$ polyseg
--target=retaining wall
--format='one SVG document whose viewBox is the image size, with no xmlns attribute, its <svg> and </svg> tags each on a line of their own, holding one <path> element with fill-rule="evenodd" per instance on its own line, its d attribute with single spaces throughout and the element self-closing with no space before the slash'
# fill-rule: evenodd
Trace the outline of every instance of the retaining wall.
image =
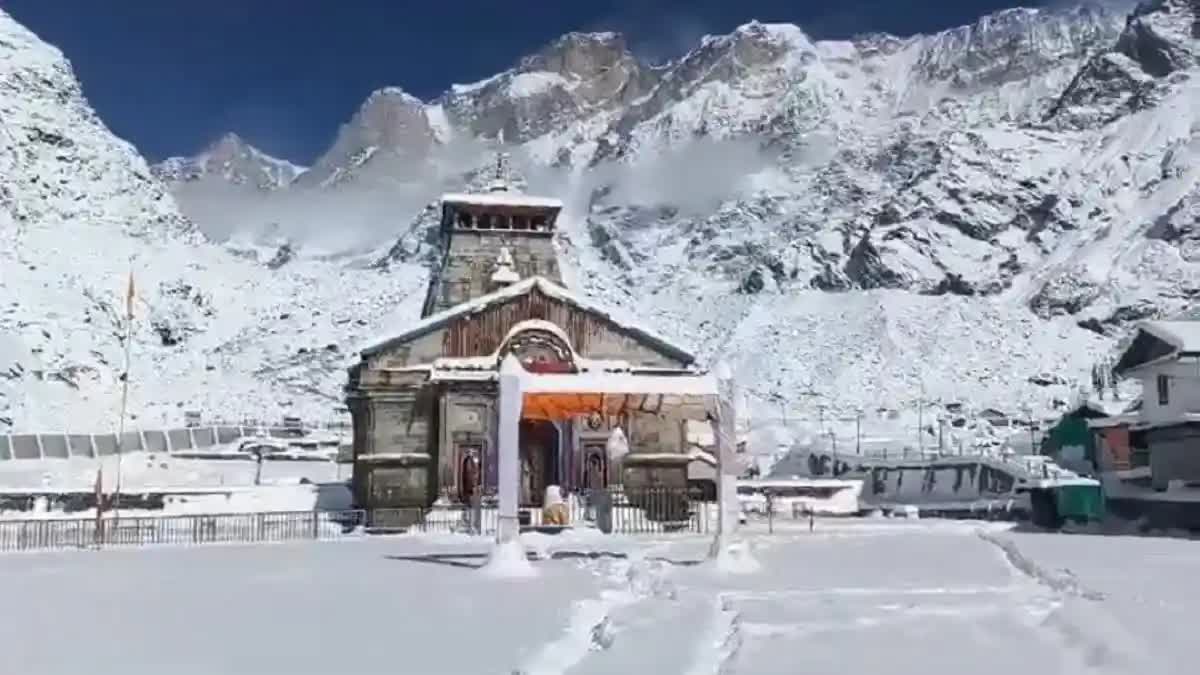
<svg viewBox="0 0 1200 675">
<path fill-rule="evenodd" d="M 166 453 L 200 450 L 234 442 L 241 438 L 262 435 L 278 438 L 296 437 L 297 428 L 222 425 L 224 426 L 176 428 L 161 430 L 125 431 L 118 444 L 117 434 L 0 434 L 0 462 L 18 459 L 51 459 L 92 458 L 126 452 L 140 451 Z M 301 428 L 301 432 L 306 435 L 319 429 Z"/>
</svg>

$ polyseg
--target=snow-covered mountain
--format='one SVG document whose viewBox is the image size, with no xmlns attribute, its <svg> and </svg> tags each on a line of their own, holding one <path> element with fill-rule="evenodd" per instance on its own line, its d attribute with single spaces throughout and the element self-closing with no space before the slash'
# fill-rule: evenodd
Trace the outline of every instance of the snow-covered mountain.
<svg viewBox="0 0 1200 675">
<path fill-rule="evenodd" d="M 216 179 L 229 184 L 256 188 L 262 190 L 273 190 L 289 186 L 305 169 L 285 160 L 274 157 L 252 146 L 235 133 L 227 133 L 195 157 L 171 157 L 153 166 L 152 170 L 156 177 L 171 186 L 208 179 Z"/>
<path fill-rule="evenodd" d="M 4 314 L 4 327 L 22 325 L 19 349 L 60 350 L 61 338 L 36 337 L 49 320 L 76 327 L 78 281 L 57 310 L 41 300 L 39 285 L 61 284 L 79 269 L 114 297 L 131 252 L 150 270 L 158 263 L 212 300 L 192 301 L 188 340 L 167 346 L 148 329 L 137 344 L 140 362 L 163 363 L 163 384 L 140 384 L 167 405 L 229 409 L 257 396 L 265 412 L 328 407 L 337 397 L 347 353 L 415 313 L 434 220 L 426 207 L 440 192 L 476 180 L 493 144 L 506 142 L 531 190 L 566 200 L 560 243 L 575 286 L 698 348 L 706 358 L 728 357 L 757 401 L 781 400 L 796 413 L 913 408 L 918 398 L 1017 412 L 1068 399 L 1096 360 L 1110 353 L 1130 320 L 1187 311 L 1198 291 L 1194 229 L 1200 223 L 1196 88 L 1200 0 L 1162 0 L 1141 5 L 1132 14 L 1091 6 L 1057 10 L 1012 9 L 931 36 L 870 35 L 847 41 L 815 41 L 797 26 L 751 22 L 724 36 L 711 36 L 672 63 L 656 66 L 637 59 L 615 33 L 568 34 L 497 75 L 423 102 L 394 87 L 373 93 L 308 171 L 248 207 L 244 177 L 258 175 L 237 162 L 175 161 L 202 171 L 159 170 L 210 242 L 193 232 L 132 150 L 112 137 L 87 109 L 62 57 L 5 18 L 4 85 L 22 93 L 0 101 L 29 122 L 7 123 L 10 153 L 37 152 L 57 173 L 15 165 L 19 190 L 41 191 L 47 175 L 62 175 L 88 209 L 108 209 L 118 230 L 151 202 L 165 225 L 152 230 L 173 247 L 168 259 L 129 234 L 102 244 L 100 225 L 57 201 L 18 232 L 27 258 L 46 261 L 14 289 L 5 266 L 0 293 L 39 298 Z M 95 269 L 78 264 L 62 242 L 29 238 L 34 228 L 96 230 Z M 86 163 L 30 134 L 47 114 L 57 133 L 92 160 Z M 119 162 L 141 182 L 133 192 L 105 187 L 124 173 L 97 170 L 91 162 Z M 97 359 L 84 353 L 58 359 L 47 373 Z M 30 389 L 9 384 L 9 418 L 30 414 L 11 398 Z M 192 174 L 208 176 L 203 199 L 188 199 Z M 110 377 L 118 361 L 112 341 L 102 351 Z M 47 382 L 49 399 L 74 395 L 71 388 Z M 12 64 L 44 61 L 33 76 Z"/>
<path fill-rule="evenodd" d="M 104 430 L 116 425 L 123 357 L 125 297 L 130 270 L 135 278 L 130 404 L 135 426 L 158 425 L 165 419 L 178 420 L 187 408 L 217 414 L 275 417 L 288 408 L 310 417 L 331 417 L 337 402 L 344 346 L 419 303 L 406 300 L 419 292 L 424 272 L 395 270 L 387 276 L 361 274 L 339 264 L 308 261 L 302 266 L 269 268 L 267 262 L 208 241 L 178 210 L 175 200 L 133 147 L 113 136 L 84 100 L 80 87 L 63 55 L 0 11 L 0 271 L 0 428 Z M 312 364 L 326 379 L 274 377 L 276 370 L 295 363 Z"/>
</svg>

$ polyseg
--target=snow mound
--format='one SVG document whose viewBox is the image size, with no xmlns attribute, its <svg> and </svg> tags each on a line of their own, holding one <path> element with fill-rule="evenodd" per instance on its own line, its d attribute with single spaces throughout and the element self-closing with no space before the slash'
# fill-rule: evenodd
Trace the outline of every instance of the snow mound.
<svg viewBox="0 0 1200 675">
<path fill-rule="evenodd" d="M 521 580 L 534 578 L 538 576 L 537 569 L 529 562 L 524 544 L 518 538 L 505 543 L 498 543 L 493 547 L 485 564 L 480 567 L 480 572 L 491 578 Z"/>
<path fill-rule="evenodd" d="M 762 565 L 754 555 L 752 547 L 748 541 L 743 540 L 727 543 L 719 548 L 713 562 L 715 570 L 722 574 L 739 575 L 753 574 L 761 571 Z"/>
</svg>

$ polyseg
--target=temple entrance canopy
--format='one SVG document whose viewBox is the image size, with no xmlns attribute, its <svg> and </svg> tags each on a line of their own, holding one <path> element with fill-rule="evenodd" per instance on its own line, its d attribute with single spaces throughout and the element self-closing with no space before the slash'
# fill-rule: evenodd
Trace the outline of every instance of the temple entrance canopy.
<svg viewBox="0 0 1200 675">
<path fill-rule="evenodd" d="M 522 419 L 564 421 L 595 414 L 614 416 L 632 413 L 669 414 L 685 419 L 706 419 L 709 412 L 715 411 L 715 384 L 709 375 L 679 376 L 648 376 L 635 374 L 615 375 L 544 375 L 527 373 L 522 385 L 530 387 L 522 393 Z"/>
<path fill-rule="evenodd" d="M 500 368 L 498 418 L 498 486 L 500 526 L 497 536 L 502 542 L 515 536 L 522 484 L 521 427 L 530 420 L 565 421 L 594 414 L 609 415 L 635 411 L 677 417 L 683 430 L 683 421 L 689 418 L 710 420 L 716 429 L 722 413 L 717 382 L 712 375 L 705 373 L 675 373 L 664 375 L 630 373 L 545 373 L 529 372 L 512 353 L 504 358 Z"/>
</svg>

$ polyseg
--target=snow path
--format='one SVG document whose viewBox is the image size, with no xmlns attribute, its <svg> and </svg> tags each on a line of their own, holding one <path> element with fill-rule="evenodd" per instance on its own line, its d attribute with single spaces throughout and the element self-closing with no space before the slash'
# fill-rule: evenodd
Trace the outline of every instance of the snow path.
<svg viewBox="0 0 1200 675">
<path fill-rule="evenodd" d="M 980 538 L 998 548 L 1015 575 L 1023 576 L 1035 585 L 1051 590 L 1056 595 L 1043 612 L 1030 612 L 1038 620 L 1036 625 L 1050 631 L 1038 631 L 1038 637 L 1059 648 L 1059 673 L 1136 673 L 1155 672 L 1143 647 L 1130 637 L 1129 632 L 1117 622 L 1103 604 L 1106 594 L 1083 587 L 1069 568 L 1051 570 L 1038 563 L 1021 550 L 1013 540 L 981 531 Z"/>
<path fill-rule="evenodd" d="M 719 594 L 714 602 L 710 631 L 700 645 L 695 662 L 686 675 L 720 675 L 727 672 L 727 667 L 735 657 L 742 645 L 742 634 L 741 615 L 732 599 L 727 594 Z"/>
<path fill-rule="evenodd" d="M 1102 601 L 1106 596 L 1102 593 L 1081 587 L 1075 575 L 1068 569 L 1054 571 L 1043 568 L 1023 553 L 1014 542 L 982 530 L 979 535 L 981 539 L 997 547 L 1003 554 L 1008 563 L 1017 571 L 1038 583 L 1056 591 L 1094 601 Z"/>
<path fill-rule="evenodd" d="M 670 577 L 676 567 L 694 564 L 699 558 L 674 557 L 681 542 L 663 542 L 632 550 L 625 559 L 600 558 L 588 561 L 587 566 L 609 586 L 597 598 L 578 601 L 562 637 L 549 643 L 519 672 L 523 675 L 537 675 L 626 672 L 632 668 L 647 668 L 649 658 L 655 662 L 649 672 L 677 672 L 681 666 L 674 656 L 680 650 L 664 649 L 664 645 L 687 645 L 691 638 L 690 629 L 681 635 L 669 635 L 679 602 L 678 591 Z M 704 542 L 698 538 L 689 548 L 698 549 Z"/>
</svg>

